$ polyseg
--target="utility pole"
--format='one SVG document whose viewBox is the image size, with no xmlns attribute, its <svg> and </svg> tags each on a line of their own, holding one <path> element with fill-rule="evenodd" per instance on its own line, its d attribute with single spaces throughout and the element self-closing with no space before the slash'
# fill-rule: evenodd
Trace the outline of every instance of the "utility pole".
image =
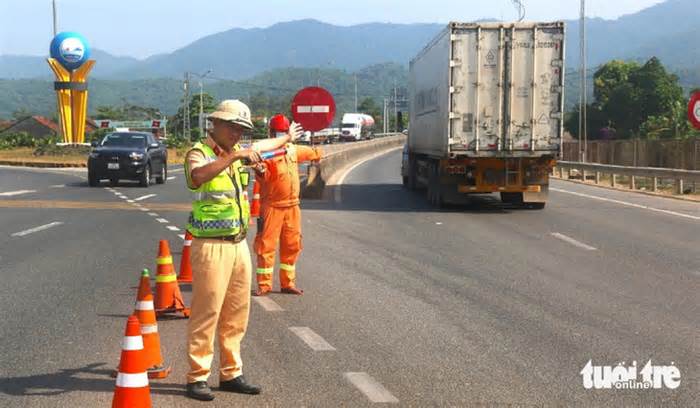
<svg viewBox="0 0 700 408">
<path fill-rule="evenodd" d="M 54 38 L 57 34 L 57 13 L 56 0 L 54 0 L 52 1 L 53 13 L 53 32 Z"/>
<path fill-rule="evenodd" d="M 200 95 L 199 101 L 200 99 L 199 108 L 199 120 L 200 134 L 200 138 L 204 138 L 205 132 L 204 134 L 205 124 L 203 106 L 203 82 L 202 82 L 205 77 L 214 71 L 210 68 L 207 72 L 202 75 L 197 75 L 199 78 Z"/>
<path fill-rule="evenodd" d="M 191 141 L 190 122 L 190 111 L 189 107 L 190 97 L 189 89 L 190 73 L 186 71 L 185 75 L 184 88 L 183 113 L 183 137 L 186 139 Z"/>
<path fill-rule="evenodd" d="M 394 80 L 394 98 L 393 102 L 394 108 L 395 130 L 396 131 L 398 131 L 398 121 L 397 96 L 397 87 L 396 80 Z"/>
<path fill-rule="evenodd" d="M 580 71 L 581 79 L 580 77 L 579 120 L 579 161 L 586 162 L 587 140 L 587 59 L 586 28 L 586 13 L 585 0 L 580 0 Z"/>
<path fill-rule="evenodd" d="M 384 134 L 388 133 L 388 99 L 384 97 L 383 110 L 383 132 Z"/>
<path fill-rule="evenodd" d="M 358 112 L 358 91 L 357 76 L 355 73 L 354 78 L 354 94 L 355 112 Z"/>
</svg>

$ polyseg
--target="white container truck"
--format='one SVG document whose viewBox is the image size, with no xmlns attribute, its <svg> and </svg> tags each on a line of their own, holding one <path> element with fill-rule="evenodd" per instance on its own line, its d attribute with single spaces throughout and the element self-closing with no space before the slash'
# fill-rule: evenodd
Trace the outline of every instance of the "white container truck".
<svg viewBox="0 0 700 408">
<path fill-rule="evenodd" d="M 544 209 L 548 191 L 549 173 L 560 155 L 563 130 L 565 34 L 565 23 L 462 23 L 452 22 L 411 61 L 409 77 L 410 103 L 410 129 L 402 169 L 403 183 L 411 189 L 426 188 L 429 201 L 438 206 L 445 202 L 461 202 L 464 194 L 500 193 L 503 202 Z"/>
<path fill-rule="evenodd" d="M 341 121 L 340 140 L 345 141 L 357 141 L 372 138 L 372 132 L 375 122 L 371 115 L 356 113 L 345 113 Z"/>
</svg>

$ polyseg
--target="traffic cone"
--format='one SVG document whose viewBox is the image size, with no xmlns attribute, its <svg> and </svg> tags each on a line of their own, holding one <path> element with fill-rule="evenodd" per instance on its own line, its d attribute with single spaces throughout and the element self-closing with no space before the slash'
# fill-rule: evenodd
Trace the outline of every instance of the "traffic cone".
<svg viewBox="0 0 700 408">
<path fill-rule="evenodd" d="M 157 261 L 156 288 L 155 301 L 155 311 L 157 316 L 182 312 L 184 317 L 189 317 L 190 311 L 185 305 L 180 290 L 172 262 L 172 258 L 167 240 L 161 240 L 159 244 L 159 251 Z"/>
<path fill-rule="evenodd" d="M 253 186 L 253 197 L 251 202 L 250 211 L 251 225 L 253 218 L 260 217 L 260 186 L 256 179 Z"/>
<path fill-rule="evenodd" d="M 138 298 L 134 312 L 138 319 L 139 319 L 146 357 L 149 378 L 160 379 L 166 378 L 171 373 L 171 367 L 164 366 L 158 329 L 154 307 L 153 296 L 149 288 L 145 296 Z"/>
<path fill-rule="evenodd" d="M 178 282 L 187 283 L 192 283 L 192 276 L 191 261 L 190 257 L 192 241 L 193 237 L 189 231 L 186 231 L 183 247 L 181 258 L 180 269 L 180 273 L 178 277 Z"/>
<path fill-rule="evenodd" d="M 112 408 L 144 408 L 151 407 L 151 402 L 149 382 L 147 372 L 147 363 L 145 358 L 143 341 L 140 331 L 140 326 L 137 316 L 131 315 L 128 319 L 125 332 L 125 336 L 122 343 L 122 349 L 119 367 L 113 397 Z"/>
<path fill-rule="evenodd" d="M 150 283 L 150 273 L 149 269 L 144 269 L 142 272 L 138 289 L 137 296 L 137 302 L 145 297 L 146 294 L 152 294 Z"/>
</svg>

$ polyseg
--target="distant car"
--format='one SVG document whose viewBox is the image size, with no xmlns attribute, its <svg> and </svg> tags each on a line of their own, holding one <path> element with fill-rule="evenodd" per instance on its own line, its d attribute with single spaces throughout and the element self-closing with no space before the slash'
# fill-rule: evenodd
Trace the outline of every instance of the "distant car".
<svg viewBox="0 0 700 408">
<path fill-rule="evenodd" d="M 404 129 L 402 132 L 402 134 L 407 135 L 408 135 L 408 129 Z"/>
<path fill-rule="evenodd" d="M 157 184 L 164 184 L 167 179 L 167 149 L 162 143 L 155 139 L 151 133 L 139 132 L 115 132 L 106 135 L 102 141 L 92 143 L 93 148 L 89 154 L 88 163 L 88 184 L 93 187 L 98 186 L 102 179 L 109 179 L 113 185 L 122 179 L 138 180 L 143 187 L 148 187 L 154 176 Z"/>
</svg>

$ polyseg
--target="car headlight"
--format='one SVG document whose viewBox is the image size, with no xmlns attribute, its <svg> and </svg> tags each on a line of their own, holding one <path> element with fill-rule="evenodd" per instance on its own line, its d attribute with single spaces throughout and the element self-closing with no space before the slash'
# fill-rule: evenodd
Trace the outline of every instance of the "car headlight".
<svg viewBox="0 0 700 408">
<path fill-rule="evenodd" d="M 89 157 L 95 159 L 100 157 L 98 156 L 100 156 L 98 152 L 90 152 L 89 155 Z"/>
<path fill-rule="evenodd" d="M 131 154 L 130 152 L 129 158 L 133 160 L 139 160 L 143 159 L 144 155 L 145 154 L 133 152 Z"/>
</svg>

